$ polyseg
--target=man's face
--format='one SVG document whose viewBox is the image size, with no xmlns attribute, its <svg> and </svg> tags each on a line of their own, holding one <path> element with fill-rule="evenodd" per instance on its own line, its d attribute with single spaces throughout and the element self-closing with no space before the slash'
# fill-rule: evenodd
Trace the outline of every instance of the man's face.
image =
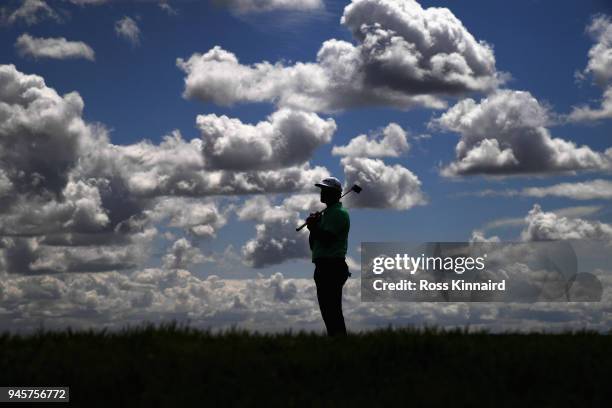
<svg viewBox="0 0 612 408">
<path fill-rule="evenodd" d="M 336 197 L 336 192 L 329 188 L 322 187 L 320 193 L 320 200 L 321 202 L 326 204 L 334 201 Z"/>
</svg>

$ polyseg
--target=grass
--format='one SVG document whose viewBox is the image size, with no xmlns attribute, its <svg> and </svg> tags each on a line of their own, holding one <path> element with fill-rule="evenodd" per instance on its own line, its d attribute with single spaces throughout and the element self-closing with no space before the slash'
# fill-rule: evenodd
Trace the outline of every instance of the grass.
<svg viewBox="0 0 612 408">
<path fill-rule="evenodd" d="M 345 338 L 328 338 L 312 332 L 265 334 L 237 329 L 214 333 L 172 323 L 157 326 L 146 324 L 117 332 L 97 331 L 39 331 L 30 335 L 0 334 L 0 386 L 70 386 L 71 406 L 173 406 L 259 406 L 263 407 L 318 406 L 388 406 L 443 407 L 510 406 L 565 407 L 609 406 L 612 396 L 612 336 L 585 331 L 556 334 L 530 333 L 491 334 L 461 330 L 390 328 L 352 334 Z"/>
</svg>

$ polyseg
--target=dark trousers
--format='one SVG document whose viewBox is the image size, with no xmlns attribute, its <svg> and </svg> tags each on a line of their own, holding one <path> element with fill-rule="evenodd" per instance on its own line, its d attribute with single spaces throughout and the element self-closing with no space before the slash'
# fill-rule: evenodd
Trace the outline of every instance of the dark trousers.
<svg viewBox="0 0 612 408">
<path fill-rule="evenodd" d="M 321 258 L 314 261 L 315 267 L 314 276 L 317 292 L 317 297 L 321 313 L 329 336 L 344 336 L 347 334 L 342 309 L 342 292 L 343 286 L 351 274 L 346 263 L 344 258 Z"/>
</svg>

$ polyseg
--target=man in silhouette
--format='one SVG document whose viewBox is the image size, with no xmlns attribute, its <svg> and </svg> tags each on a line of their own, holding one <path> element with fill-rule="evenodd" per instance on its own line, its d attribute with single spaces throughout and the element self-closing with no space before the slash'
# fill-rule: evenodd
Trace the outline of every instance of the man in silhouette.
<svg viewBox="0 0 612 408">
<path fill-rule="evenodd" d="M 345 261 L 350 223 L 349 215 L 339 200 L 342 193 L 342 188 L 339 180 L 333 177 L 329 177 L 314 185 L 320 188 L 320 201 L 326 204 L 326 209 L 321 212 L 310 214 L 306 221 L 310 232 L 309 239 L 310 248 L 312 252 L 312 261 L 315 265 L 314 278 L 317 291 L 317 297 L 321 313 L 329 336 L 346 336 L 347 332 L 342 311 L 342 292 L 343 286 L 351 274 Z"/>
</svg>

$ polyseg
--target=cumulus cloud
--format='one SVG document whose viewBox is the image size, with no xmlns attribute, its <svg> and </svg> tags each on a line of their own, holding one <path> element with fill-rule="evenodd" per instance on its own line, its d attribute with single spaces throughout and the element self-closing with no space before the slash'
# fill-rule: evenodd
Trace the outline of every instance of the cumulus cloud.
<svg viewBox="0 0 612 408">
<path fill-rule="evenodd" d="M 44 196 L 17 195 L 13 206 L 0 214 L 1 221 L 0 234 L 11 235 L 40 235 L 60 231 L 82 233 L 91 233 L 104 231 L 110 221 L 107 210 L 102 206 L 101 194 L 97 186 L 80 181 L 69 181 L 61 192 L 62 200 L 52 200 Z"/>
<path fill-rule="evenodd" d="M 0 197 L 6 196 L 12 189 L 13 186 L 11 181 L 8 177 L 6 173 L 3 169 L 0 169 Z"/>
<path fill-rule="evenodd" d="M 61 96 L 47 86 L 42 77 L 20 73 L 13 65 L 1 65 L 0 73 L 0 162 L 3 193 L 0 197 L 0 235 L 5 237 L 0 253 L 7 272 L 20 274 L 95 271 L 135 267 L 146 254 L 149 242 L 157 232 L 137 216 L 142 210 L 143 204 L 122 195 L 122 182 L 120 177 L 102 178 L 95 174 L 79 174 L 76 170 L 93 146 L 98 146 L 106 140 L 101 129 L 84 122 L 81 116 L 84 104 L 78 92 L 71 92 Z"/>
<path fill-rule="evenodd" d="M 15 65 L 1 65 L 0 70 L 0 115 L 0 142 L 3 147 L 0 151 L 0 162 L 6 176 L 18 192 L 32 190 L 59 193 L 66 184 L 70 167 L 77 161 L 81 142 L 93 137 L 93 129 L 84 123 L 81 118 L 84 102 L 78 93 L 73 92 L 60 96 L 52 89 L 46 86 L 43 78 L 35 75 L 26 75 L 16 70 Z"/>
<path fill-rule="evenodd" d="M 115 31 L 118 36 L 126 40 L 135 46 L 140 44 L 141 32 L 135 20 L 127 16 L 125 16 L 119 20 L 115 24 Z"/>
<path fill-rule="evenodd" d="M 240 280 L 224 280 L 215 275 L 202 279 L 184 269 L 157 269 L 151 268 L 138 270 L 131 273 L 108 272 L 97 274 L 11 277 L 0 281 L 0 310 L 11 312 L 4 315 L 0 329 L 26 332 L 38 328 L 42 318 L 47 329 L 60 329 L 69 325 L 74 328 L 100 328 L 119 329 L 128 324 L 138 324 L 144 321 L 159 323 L 165 320 L 196 321 L 200 327 L 224 328 L 236 324 L 270 330 L 284 330 L 289 326 L 299 325 L 314 330 L 323 330 L 322 321 L 319 314 L 312 280 L 302 279 L 287 279 L 279 272 L 268 277 Z"/>
<path fill-rule="evenodd" d="M 332 155 L 346 156 L 369 157 L 397 157 L 405 153 L 409 150 L 410 146 L 408 142 L 406 133 L 397 123 L 390 123 L 378 134 L 374 134 L 372 138 L 364 134 L 358 136 L 350 140 L 346 146 L 334 146 L 332 150 Z"/>
<path fill-rule="evenodd" d="M 74 58 L 83 58 L 93 61 L 95 58 L 95 54 L 92 48 L 84 42 L 78 41 L 69 41 L 62 37 L 54 38 L 41 38 L 33 37 L 26 33 L 20 36 L 15 43 L 19 55 L 37 58 L 67 59 Z"/>
<path fill-rule="evenodd" d="M 539 204 L 535 204 L 526 216 L 525 221 L 527 225 L 525 229 L 521 232 L 521 239 L 525 241 L 558 240 L 580 239 L 597 240 L 612 240 L 612 225 L 607 224 L 597 221 L 587 220 L 579 218 L 572 218 L 558 215 L 553 212 L 544 212 Z"/>
<path fill-rule="evenodd" d="M 0 308 L 3 312 L 0 329 L 27 332 L 39 329 L 42 320 L 46 329 L 63 329 L 70 325 L 73 329 L 104 328 L 116 330 L 146 321 L 158 324 L 171 319 L 200 328 L 226 329 L 233 326 L 266 332 L 309 330 L 325 333 L 316 298 L 316 291 L 312 278 L 287 278 L 279 271 L 267 277 L 261 275 L 250 279 L 222 279 L 214 274 L 204 278 L 182 269 L 147 268 L 128 273 L 108 272 L 96 274 L 64 274 L 49 276 L 12 276 L 0 280 Z M 602 302 L 590 303 L 576 302 L 524 304 L 474 303 L 419 303 L 401 302 L 361 303 L 360 278 L 349 278 L 343 289 L 343 308 L 348 329 L 354 332 L 376 328 L 433 325 L 446 328 L 467 327 L 476 330 L 485 328 L 493 332 L 509 330 L 542 330 L 587 329 L 607 331 L 612 327 L 610 301 L 610 295 L 606 290 Z M 609 271 L 597 270 L 598 279 L 609 279 Z"/>
<path fill-rule="evenodd" d="M 493 236 L 487 237 L 484 232 L 485 231 L 478 230 L 474 230 L 470 238 L 469 242 L 472 243 L 477 243 L 481 242 L 484 243 L 497 243 L 501 242 L 501 239 L 497 236 Z"/>
<path fill-rule="evenodd" d="M 214 114 L 204 115 L 198 115 L 196 122 L 202 134 L 203 144 L 202 148 L 207 167 L 214 169 L 241 170 L 273 169 L 302 164 L 309 160 L 316 148 L 331 141 L 332 136 L 336 129 L 336 125 L 333 119 L 323 120 L 314 113 L 282 109 L 271 114 L 266 121 L 262 121 L 254 125 L 242 123 L 239 119 L 233 119 L 224 115 L 218 116 Z"/>
<path fill-rule="evenodd" d="M 345 9 L 341 21 L 362 44 L 361 51 L 371 56 L 365 69 L 369 71 L 368 80 L 382 83 L 386 86 L 405 90 L 416 93 L 460 93 L 468 91 L 480 91 L 492 89 L 498 84 L 499 79 L 495 69 L 495 59 L 491 46 L 483 41 L 477 41 L 473 36 L 448 8 L 431 7 L 424 10 L 417 1 L 385 0 L 354 0 Z"/>
<path fill-rule="evenodd" d="M 248 194 L 315 191 L 314 183 L 330 174 L 324 167 L 311 167 L 308 162 L 270 170 L 247 169 L 243 171 L 211 170 L 207 167 L 202 138 L 185 141 L 177 130 L 165 136 L 159 145 L 146 140 L 128 145 L 112 145 L 107 131 L 102 126 L 86 123 L 82 118 L 84 102 L 77 92 L 60 95 L 39 76 L 22 74 L 12 65 L 1 65 L 0 70 L 0 247 L 0 266 L 9 273 L 28 274 L 118 270 L 137 268 L 150 254 L 151 242 L 157 235 L 156 225 L 161 223 L 173 228 L 180 228 L 192 238 L 212 238 L 227 222 L 227 212 L 234 210 L 231 203 L 220 209 L 221 196 Z M 277 130 L 293 148 L 291 121 L 279 120 Z M 308 206 L 313 199 L 300 195 L 286 204 L 296 212 L 298 207 Z M 330 132 L 336 126 L 320 119 L 313 114 L 302 116 Z M 282 155 L 278 146 L 272 146 L 276 152 L 275 160 Z"/>
<path fill-rule="evenodd" d="M 612 86 L 609 86 L 604 92 L 601 102 L 600 108 L 594 109 L 588 106 L 584 106 L 574 107 L 568 118 L 569 120 L 574 122 L 589 121 L 594 121 L 612 118 Z"/>
<path fill-rule="evenodd" d="M 217 203 L 213 201 L 205 202 L 188 198 L 168 197 L 160 197 L 144 213 L 152 220 L 158 222 L 166 219 L 168 227 L 182 228 L 187 232 L 197 237 L 206 238 L 211 238 L 216 236 L 216 232 L 226 224 L 227 220 L 227 212 L 234 207 L 229 206 L 223 212 L 219 210 Z"/>
<path fill-rule="evenodd" d="M 359 157 L 346 157 L 341 159 L 346 181 L 344 186 L 359 185 L 364 189 L 360 194 L 350 194 L 344 199 L 347 206 L 366 208 L 382 208 L 400 210 L 405 210 L 418 205 L 426 205 L 427 199 L 421 189 L 421 182 L 410 170 L 400 165 L 386 165 L 382 160 Z"/>
<path fill-rule="evenodd" d="M 205 262 L 207 259 L 202 253 L 199 248 L 193 246 L 191 242 L 185 238 L 180 238 L 174 242 L 172 246 L 162 260 L 164 269 L 185 269 L 192 265 L 199 264 Z"/>
<path fill-rule="evenodd" d="M 598 84 L 605 85 L 609 83 L 612 79 L 612 55 L 610 54 L 612 50 L 612 21 L 609 16 L 599 15 L 594 17 L 591 23 L 587 28 L 587 32 L 596 40 L 596 44 L 589 50 L 589 59 L 588 64 L 584 72 L 593 75 Z"/>
<path fill-rule="evenodd" d="M 379 105 L 406 108 L 421 106 L 440 109 L 447 105 L 442 97 L 476 91 L 489 91 L 503 82 L 503 76 L 496 71 L 494 54 L 491 47 L 483 41 L 477 41 L 447 8 L 422 8 L 416 1 L 382 0 L 355 0 L 345 8 L 341 21 L 352 33 L 358 45 L 334 39 L 323 42 L 315 61 L 285 66 L 280 62 L 272 64 L 266 61 L 244 66 L 234 54 L 217 45 L 204 54 L 196 53 L 186 60 L 179 58 L 176 65 L 186 73 L 184 96 L 225 105 L 231 105 L 238 102 L 273 102 L 279 106 L 318 111 L 334 111 L 357 106 Z"/>
<path fill-rule="evenodd" d="M 257 222 L 255 227 L 256 235 L 244 244 L 241 251 L 244 263 L 255 268 L 261 268 L 282 263 L 289 260 L 309 258 L 311 254 L 308 242 L 308 234 L 303 231 L 296 233 L 295 228 L 302 223 L 304 218 L 301 214 L 323 210 L 324 206 L 320 201 L 320 194 L 296 194 L 286 197 L 279 205 L 273 205 L 269 198 L 260 196 L 246 200 L 241 207 L 236 210 L 239 220 L 252 220 Z"/>
<path fill-rule="evenodd" d="M 529 92 L 506 90 L 502 90 L 483 98 L 479 103 L 470 98 L 462 100 L 438 118 L 430 122 L 430 127 L 439 128 L 461 134 L 461 138 L 455 149 L 456 160 L 441 170 L 443 176 L 453 176 L 479 174 L 496 175 L 531 174 L 570 172 L 582 170 L 608 170 L 612 168 L 612 148 L 602 153 L 593 151 L 587 146 L 578 146 L 573 142 L 552 136 L 546 126 L 550 122 L 548 111 Z"/>
<path fill-rule="evenodd" d="M 604 92 L 600 107 L 594 109 L 588 106 L 582 106 L 574 107 L 568 118 L 571 121 L 577 122 L 582 121 L 591 121 L 612 118 L 612 20 L 609 16 L 601 15 L 596 15 L 587 28 L 587 32 L 596 42 L 589 51 L 588 55 L 589 59 L 587 66 L 582 73 L 578 74 L 580 78 L 590 75 L 594 78 L 596 83 L 604 89 Z"/>
<path fill-rule="evenodd" d="M 323 209 L 323 205 L 320 200 L 320 194 L 292 194 L 284 199 L 282 205 L 283 207 L 293 211 L 306 212 L 313 212 L 318 211 Z"/>
<path fill-rule="evenodd" d="M 16 9 L 12 11 L 5 7 L 0 9 L 0 13 L 1 21 L 5 24 L 13 24 L 22 21 L 28 25 L 34 25 L 46 19 L 50 19 L 60 21 L 61 19 L 59 15 L 43 0 L 23 0 L 20 6 Z"/>
<path fill-rule="evenodd" d="M 323 9 L 324 5 L 322 0 L 213 0 L 213 3 L 219 6 L 226 7 L 239 14 L 256 13 L 266 12 L 278 10 L 309 11 Z"/>
<path fill-rule="evenodd" d="M 80 162 L 75 171 L 88 178 L 92 174 L 101 177 L 120 177 L 130 195 L 141 197 L 155 197 L 165 195 L 198 197 L 214 195 L 226 195 L 299 191 L 325 177 L 330 173 L 322 166 L 311 167 L 308 163 L 274 170 L 231 171 L 227 170 L 208 170 L 205 165 L 201 139 L 184 140 L 177 130 L 163 137 L 162 143 L 156 145 L 146 140 L 130 145 L 113 145 L 108 142 L 90 146 L 91 154 L 87 155 L 88 160 Z"/>
<path fill-rule="evenodd" d="M 483 231 L 487 229 L 503 226 L 516 226 L 523 225 L 524 227 L 520 234 L 519 239 L 525 241 L 568 240 L 587 240 L 612 242 L 612 225 L 593 220 L 581 218 L 591 216 L 601 210 L 601 206 L 583 206 L 563 208 L 552 211 L 544 211 L 539 204 L 535 204 L 525 217 L 493 221 L 489 223 L 482 229 L 473 231 L 472 240 L 481 242 L 496 241 L 498 237 L 487 238 Z"/>
<path fill-rule="evenodd" d="M 19 238 L 4 238 L 2 254 L 7 272 L 14 274 L 51 274 L 67 272 L 99 272 L 134 268 L 143 263 L 149 256 L 151 243 L 157 232 L 156 228 L 149 228 L 140 232 L 129 235 L 123 244 L 118 240 L 107 245 L 97 245 L 93 246 L 81 245 L 69 245 L 72 243 L 61 243 L 47 242 L 45 237 Z"/>
<path fill-rule="evenodd" d="M 316 203 L 313 196 L 303 196 L 296 198 L 289 197 L 279 205 L 273 205 L 268 198 L 259 196 L 248 200 L 236 211 L 240 220 L 254 220 L 258 222 L 256 226 L 256 236 L 248 241 L 242 248 L 242 253 L 246 264 L 258 268 L 281 263 L 287 260 L 309 258 L 310 250 L 308 242 L 308 234 L 295 232 L 295 228 L 301 223 L 299 210 L 321 210 L 320 203 Z"/>
<path fill-rule="evenodd" d="M 487 223 L 482 227 L 473 231 L 471 240 L 472 239 L 477 242 L 480 241 L 486 241 L 492 238 L 496 239 L 499 237 L 487 237 L 484 235 L 487 230 L 509 227 L 523 227 L 527 225 L 526 217 L 511 217 L 493 220 Z M 601 211 L 602 207 L 600 206 L 573 206 L 571 207 L 561 208 L 550 211 L 555 217 L 562 218 L 574 219 L 582 217 L 589 217 L 594 215 Z"/>
</svg>

